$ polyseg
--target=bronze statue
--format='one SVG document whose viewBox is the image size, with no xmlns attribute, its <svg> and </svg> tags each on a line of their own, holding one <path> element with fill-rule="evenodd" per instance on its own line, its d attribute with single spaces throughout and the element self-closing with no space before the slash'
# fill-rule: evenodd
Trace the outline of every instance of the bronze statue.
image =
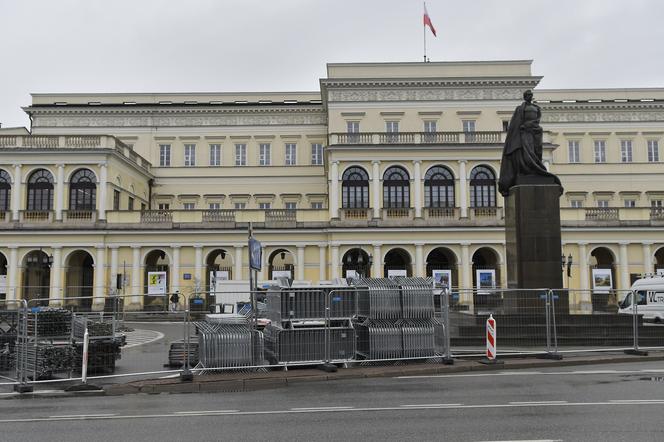
<svg viewBox="0 0 664 442">
<path fill-rule="evenodd" d="M 516 108 L 508 127 L 501 163 L 499 182 L 499 192 L 507 198 L 510 188 L 519 183 L 519 177 L 546 177 L 539 182 L 562 185 L 559 178 L 555 175 L 547 171 L 542 161 L 542 135 L 543 131 L 540 125 L 541 113 L 540 107 L 532 102 L 533 94 L 529 89 L 523 93 L 524 102 Z"/>
</svg>

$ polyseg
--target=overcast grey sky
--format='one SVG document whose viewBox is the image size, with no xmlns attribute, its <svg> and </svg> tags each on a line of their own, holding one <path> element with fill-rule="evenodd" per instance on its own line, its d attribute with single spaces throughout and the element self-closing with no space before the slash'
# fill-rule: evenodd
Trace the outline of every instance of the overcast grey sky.
<svg viewBox="0 0 664 442">
<path fill-rule="evenodd" d="M 29 124 L 20 107 L 30 103 L 30 92 L 137 92 L 318 90 L 318 79 L 326 75 L 326 62 L 422 61 L 422 0 L 0 0 L 0 121 L 4 127 Z M 664 0 L 427 0 L 427 7 L 439 37 L 427 36 L 428 52 L 431 61 L 517 59 L 534 59 L 534 74 L 544 76 L 541 88 L 604 87 L 664 87 Z"/>
</svg>

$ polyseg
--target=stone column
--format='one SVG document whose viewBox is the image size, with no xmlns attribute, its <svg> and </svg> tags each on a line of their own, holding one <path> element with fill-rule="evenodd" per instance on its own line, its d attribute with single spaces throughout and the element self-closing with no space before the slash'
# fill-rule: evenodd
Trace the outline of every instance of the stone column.
<svg viewBox="0 0 664 442">
<path fill-rule="evenodd" d="M 18 289 L 17 284 L 17 277 L 19 272 L 18 263 L 18 246 L 9 246 L 10 251 L 9 256 L 8 268 L 7 293 L 7 300 L 15 300 L 18 298 L 17 293 Z"/>
<path fill-rule="evenodd" d="M 339 161 L 332 161 L 330 168 L 330 195 L 329 204 L 330 218 L 334 219 L 339 218 Z"/>
<path fill-rule="evenodd" d="M 132 264 L 131 287 L 131 291 L 132 295 L 131 299 L 132 309 L 139 309 L 141 304 L 141 296 L 143 291 L 143 287 L 141 285 L 141 265 L 140 256 L 141 246 L 132 246 Z"/>
<path fill-rule="evenodd" d="M 381 248 L 382 244 L 378 243 L 373 243 L 373 262 L 372 277 L 379 278 L 383 277 L 382 261 L 382 257 Z"/>
<path fill-rule="evenodd" d="M 331 247 L 331 279 L 334 279 L 339 278 L 339 247 L 338 245 L 334 245 L 332 246 Z"/>
<path fill-rule="evenodd" d="M 577 299 L 581 309 L 584 312 L 592 312 L 592 304 L 591 293 L 589 287 L 589 268 L 587 254 L 587 242 L 579 242 L 579 269 L 580 287 L 581 291 Z"/>
<path fill-rule="evenodd" d="M 644 267 L 643 273 L 653 273 L 654 271 L 653 263 L 652 259 L 651 244 L 653 243 L 647 242 L 642 243 L 643 251 L 643 269 Z"/>
<path fill-rule="evenodd" d="M 466 160 L 459 160 L 459 198 L 460 218 L 468 218 L 468 206 L 467 183 L 466 164 Z"/>
<path fill-rule="evenodd" d="M 327 245 L 319 245 L 319 281 L 327 279 L 326 264 Z"/>
<path fill-rule="evenodd" d="M 55 213 L 55 217 L 56 221 L 62 221 L 63 217 L 62 212 L 64 208 L 64 196 L 65 192 L 64 179 L 64 164 L 57 164 L 56 194 L 55 196 L 56 202 Z"/>
<path fill-rule="evenodd" d="M 106 275 L 105 258 L 106 250 L 105 246 L 98 246 L 96 249 L 95 272 L 95 284 L 93 304 L 93 310 L 102 310 L 104 306 L 106 289 Z"/>
<path fill-rule="evenodd" d="M 22 182 L 21 183 L 22 177 L 21 175 L 22 171 L 22 164 L 14 164 L 14 173 L 11 204 L 12 212 L 12 221 L 19 221 L 20 215 L 22 196 L 21 194 Z"/>
<path fill-rule="evenodd" d="M 381 218 L 380 178 L 380 161 L 375 159 L 372 163 L 372 173 L 371 182 L 372 180 L 371 198 L 373 210 L 373 218 L 377 219 Z"/>
<path fill-rule="evenodd" d="M 469 305 L 472 301 L 472 264 L 469 249 L 470 243 L 461 243 L 461 259 L 460 268 L 461 272 L 459 286 L 462 290 L 460 300 L 462 304 Z"/>
<path fill-rule="evenodd" d="M 619 245 L 619 260 L 620 258 L 619 268 L 620 290 L 626 290 L 630 288 L 629 279 L 629 267 L 628 252 L 627 248 L 628 244 L 627 242 L 620 242 Z M 619 301 L 622 297 L 618 295 Z"/>
<path fill-rule="evenodd" d="M 118 246 L 109 246 L 111 253 L 111 259 L 110 280 L 110 284 L 113 292 L 116 293 L 118 292 L 117 286 L 118 264 Z"/>
<path fill-rule="evenodd" d="M 297 280 L 303 281 L 305 278 L 305 246 L 299 245 L 297 248 Z"/>
<path fill-rule="evenodd" d="M 102 163 L 99 165 L 100 169 L 99 190 L 98 203 L 98 220 L 106 220 L 107 194 L 107 173 L 107 163 Z"/>
<path fill-rule="evenodd" d="M 62 279 L 62 246 L 52 246 L 52 253 L 53 261 L 50 270 L 50 278 L 49 305 L 56 306 L 62 305 L 63 296 Z"/>
<path fill-rule="evenodd" d="M 422 218 L 422 194 L 421 161 L 419 160 L 413 161 L 414 169 L 414 180 L 413 184 L 414 188 L 414 198 L 415 218 Z"/>
<path fill-rule="evenodd" d="M 199 290 L 204 290 L 205 280 L 203 270 L 203 249 L 202 245 L 194 245 L 195 253 L 195 259 L 194 280 L 195 286 L 198 286 Z"/>
<path fill-rule="evenodd" d="M 171 274 L 170 277 L 170 288 L 171 292 L 180 291 L 180 245 L 171 245 L 173 262 L 170 267 Z"/>
<path fill-rule="evenodd" d="M 416 250 L 415 257 L 415 276 L 420 277 L 425 277 L 424 264 L 423 247 L 423 243 L 416 243 L 415 246 Z"/>
<path fill-rule="evenodd" d="M 242 274 L 242 258 L 243 246 L 235 246 L 235 260 L 234 264 L 235 266 L 233 274 L 233 280 L 242 280 L 243 275 Z"/>
</svg>

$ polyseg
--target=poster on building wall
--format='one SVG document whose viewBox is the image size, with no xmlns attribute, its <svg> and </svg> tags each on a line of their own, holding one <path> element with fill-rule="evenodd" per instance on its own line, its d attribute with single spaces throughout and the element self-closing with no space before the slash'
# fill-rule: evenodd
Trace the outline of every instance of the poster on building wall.
<svg viewBox="0 0 664 442">
<path fill-rule="evenodd" d="M 592 269 L 593 287 L 593 291 L 596 293 L 609 293 L 613 288 L 612 274 L 611 269 Z"/>
<path fill-rule="evenodd" d="M 7 275 L 0 275 L 0 294 L 7 294 Z"/>
<path fill-rule="evenodd" d="M 405 269 L 388 269 L 388 278 L 401 277 L 407 277 L 407 270 Z"/>
<path fill-rule="evenodd" d="M 287 270 L 273 270 L 272 273 L 272 279 L 275 280 L 279 278 L 287 278 L 291 279 L 292 277 L 291 271 Z"/>
<path fill-rule="evenodd" d="M 165 295 L 167 292 L 167 273 L 162 271 L 158 272 L 148 272 L 148 295 Z"/>
<path fill-rule="evenodd" d="M 436 286 L 451 288 L 452 286 L 452 275 L 451 270 L 447 269 L 439 269 L 437 270 L 432 270 L 432 276 Z"/>
<path fill-rule="evenodd" d="M 489 289 L 496 289 L 496 278 L 494 269 L 484 269 L 482 270 L 476 270 L 476 283 L 477 293 L 486 295 L 490 293 Z"/>
</svg>

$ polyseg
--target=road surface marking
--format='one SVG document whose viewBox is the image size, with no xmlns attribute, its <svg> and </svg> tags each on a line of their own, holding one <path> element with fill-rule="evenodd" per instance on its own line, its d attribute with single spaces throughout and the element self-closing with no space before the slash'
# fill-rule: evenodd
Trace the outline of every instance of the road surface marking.
<svg viewBox="0 0 664 442">
<path fill-rule="evenodd" d="M 232 413 L 236 413 L 240 411 L 241 410 L 210 410 L 208 411 L 183 411 L 175 412 L 175 414 L 189 415 L 206 414 L 219 414 Z"/>
<path fill-rule="evenodd" d="M 573 371 L 545 372 L 521 372 L 517 370 L 510 372 L 489 372 L 483 373 L 461 374 L 429 375 L 422 375 L 400 376 L 394 378 L 396 379 L 410 379 L 445 378 L 489 377 L 500 376 L 534 376 L 573 375 L 613 374 L 628 374 L 651 373 L 662 373 L 664 370 L 658 369 L 644 370 L 601 370 L 587 371 L 589 370 Z"/>
<path fill-rule="evenodd" d="M 120 348 L 127 349 L 151 343 L 163 339 L 165 335 L 161 332 L 150 330 L 137 329 L 133 331 L 125 333 L 126 339 L 127 344 Z"/>
<path fill-rule="evenodd" d="M 623 399 L 619 400 L 610 400 L 610 402 L 620 404 L 628 404 L 635 403 L 639 404 L 644 403 L 663 403 L 664 399 L 640 399 L 634 400 Z"/>
<path fill-rule="evenodd" d="M 421 404 L 407 405 L 405 404 L 400 406 L 403 407 L 418 407 L 422 408 L 435 407 L 456 407 L 461 406 L 464 404 L 456 403 L 450 403 L 446 404 Z"/>
<path fill-rule="evenodd" d="M 241 411 L 224 413 L 204 412 L 193 412 L 186 413 L 176 412 L 157 414 L 135 415 L 82 415 L 54 416 L 38 418 L 1 419 L 0 423 L 16 423 L 62 421 L 105 420 L 117 420 L 122 419 L 126 420 L 147 419 L 167 419 L 175 417 L 201 417 L 274 415 L 333 412 L 347 413 L 356 412 L 375 412 L 417 410 L 455 410 L 490 409 L 532 407 L 533 403 L 513 404 L 485 404 L 450 406 L 444 407 L 418 406 L 405 407 L 401 406 L 381 407 L 365 407 L 361 408 L 347 407 L 325 407 L 303 408 L 293 408 L 289 410 Z M 574 402 L 538 404 L 542 407 L 577 407 L 600 406 L 660 406 L 664 405 L 664 399 L 659 400 L 610 401 L 598 402 Z"/>
<path fill-rule="evenodd" d="M 547 440 L 513 440 L 493 441 L 480 441 L 483 442 L 561 442 L 564 440 L 560 439 L 554 439 L 556 440 L 549 439 L 545 439 Z"/>
<path fill-rule="evenodd" d="M 59 415 L 49 416 L 49 418 L 56 419 L 62 419 L 83 418 L 100 418 L 105 417 L 118 416 L 115 414 L 84 414 L 82 415 Z"/>
<path fill-rule="evenodd" d="M 566 401 L 515 401 L 513 402 L 509 402 L 509 404 L 516 405 L 544 405 L 561 404 L 565 404 L 568 402 Z"/>
</svg>

